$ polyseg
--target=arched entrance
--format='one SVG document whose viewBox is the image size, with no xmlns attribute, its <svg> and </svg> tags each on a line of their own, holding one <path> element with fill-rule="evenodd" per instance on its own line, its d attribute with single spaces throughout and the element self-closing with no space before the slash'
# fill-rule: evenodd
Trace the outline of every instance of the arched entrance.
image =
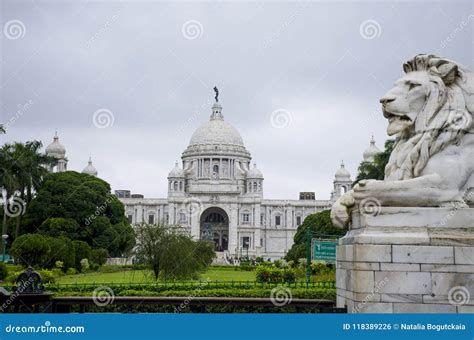
<svg viewBox="0 0 474 340">
<path fill-rule="evenodd" d="M 228 250 L 229 228 L 229 219 L 227 213 L 223 209 L 216 207 L 212 207 L 205 210 L 202 214 L 200 220 L 200 239 L 202 240 L 209 241 L 214 243 L 215 251 L 223 251 Z"/>
</svg>

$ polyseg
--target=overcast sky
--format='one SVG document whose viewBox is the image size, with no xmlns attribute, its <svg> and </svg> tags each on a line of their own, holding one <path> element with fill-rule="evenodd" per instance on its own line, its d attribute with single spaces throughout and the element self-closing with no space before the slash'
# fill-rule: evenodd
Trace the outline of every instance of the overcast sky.
<svg viewBox="0 0 474 340">
<path fill-rule="evenodd" d="M 99 1 L 1 1 L 1 108 L 0 122 L 8 123 L 8 134 L 0 136 L 1 142 L 41 140 L 45 147 L 50 143 L 56 129 L 66 150 L 70 170 L 82 171 L 91 155 L 101 178 L 109 182 L 113 189 L 128 189 L 149 197 L 167 197 L 167 175 L 186 147 L 194 130 L 209 119 L 214 94 L 212 88 L 218 85 L 225 119 L 238 129 L 247 148 L 265 177 L 264 198 L 298 199 L 298 191 L 315 191 L 317 199 L 329 199 L 334 174 L 343 159 L 353 178 L 372 133 L 381 149 L 386 138 L 386 122 L 381 113 L 378 100 L 402 74 L 402 62 L 418 53 L 432 53 L 448 57 L 474 70 L 473 54 L 474 11 L 472 2 L 336 2 L 231 2 Z"/>
</svg>

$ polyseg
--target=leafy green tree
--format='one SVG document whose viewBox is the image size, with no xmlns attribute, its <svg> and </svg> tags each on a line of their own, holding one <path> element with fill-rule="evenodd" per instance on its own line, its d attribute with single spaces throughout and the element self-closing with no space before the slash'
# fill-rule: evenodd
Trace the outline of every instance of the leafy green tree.
<svg viewBox="0 0 474 340">
<path fill-rule="evenodd" d="M 71 239 L 78 239 L 82 236 L 80 235 L 81 229 L 78 223 L 74 219 L 68 218 L 63 218 L 54 217 L 46 219 L 40 226 L 39 231 L 42 234 L 53 237 L 57 237 L 62 236 L 67 237 Z"/>
<path fill-rule="evenodd" d="M 76 241 L 72 241 L 72 246 L 74 250 L 75 256 L 75 266 L 76 270 L 81 271 L 82 269 L 81 260 L 86 259 L 90 259 L 91 255 L 91 248 L 87 243 L 83 241 L 75 240 Z"/>
<path fill-rule="evenodd" d="M 204 268 L 207 267 L 212 264 L 212 263 L 216 256 L 214 245 L 214 243 L 212 242 L 198 240 L 196 243 L 194 253 L 197 257 L 197 260 L 201 262 L 201 263 Z"/>
<path fill-rule="evenodd" d="M 194 240 L 189 233 L 179 226 L 175 226 L 159 223 L 154 225 L 143 224 L 137 227 L 137 245 L 135 250 L 135 254 L 138 261 L 148 266 L 153 273 L 156 280 L 161 277 L 167 280 L 176 279 L 197 278 L 199 273 L 205 270 L 215 256 L 214 251 L 209 246 Z"/>
<path fill-rule="evenodd" d="M 390 140 L 390 139 L 385 142 L 384 151 L 374 156 L 374 162 L 367 162 L 363 161 L 359 166 L 358 170 L 358 174 L 355 181 L 353 185 L 357 184 L 360 180 L 369 179 L 384 180 L 385 168 L 389 160 L 389 158 L 394 146 L 395 140 Z"/>
<path fill-rule="evenodd" d="M 25 266 L 39 266 L 41 267 L 48 261 L 51 249 L 47 239 L 43 236 L 39 234 L 25 234 L 16 238 L 11 247 L 10 251 L 15 260 L 19 263 Z"/>
<path fill-rule="evenodd" d="M 134 233 L 125 216 L 123 204 L 117 198 L 111 194 L 109 184 L 96 177 L 71 171 L 49 174 L 45 179 L 43 184 L 30 204 L 24 218 L 24 225 L 23 229 L 33 233 L 39 227 L 40 231 L 52 236 L 63 235 L 75 240 L 85 241 L 93 248 L 106 248 L 111 256 L 123 256 L 131 250 L 134 244 Z"/>
<path fill-rule="evenodd" d="M 297 231 L 294 237 L 294 243 L 288 252 L 285 258 L 288 261 L 292 260 L 296 261 L 300 258 L 306 257 L 306 245 L 308 232 L 308 228 L 313 236 L 327 237 L 332 236 L 342 237 L 348 230 L 338 228 L 333 225 L 330 216 L 330 210 L 325 210 L 320 212 L 308 215 L 303 222 L 297 229 Z"/>
</svg>

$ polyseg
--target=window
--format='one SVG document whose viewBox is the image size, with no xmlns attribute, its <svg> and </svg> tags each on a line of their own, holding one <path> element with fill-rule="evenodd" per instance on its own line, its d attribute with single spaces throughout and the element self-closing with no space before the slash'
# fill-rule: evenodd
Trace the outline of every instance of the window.
<svg viewBox="0 0 474 340">
<path fill-rule="evenodd" d="M 174 183 L 174 189 L 173 187 L 174 191 L 178 191 L 178 183 L 176 180 Z"/>
<path fill-rule="evenodd" d="M 261 225 L 265 225 L 265 215 L 261 214 L 260 219 L 260 223 Z"/>
<path fill-rule="evenodd" d="M 129 225 L 130 224 L 134 223 L 133 222 L 133 215 L 132 214 L 128 214 L 127 217 Z"/>
<path fill-rule="evenodd" d="M 254 182 L 253 185 L 253 191 L 256 192 L 257 192 L 257 182 Z"/>
<path fill-rule="evenodd" d="M 281 216 L 275 216 L 275 224 L 276 226 L 280 226 L 281 224 Z"/>
<path fill-rule="evenodd" d="M 250 214 L 248 213 L 243 213 L 242 216 L 243 223 L 250 223 Z"/>
<path fill-rule="evenodd" d="M 301 224 L 301 216 L 297 216 L 296 218 L 296 222 L 297 226 L 300 226 Z"/>
<path fill-rule="evenodd" d="M 249 249 L 250 247 L 250 237 L 246 236 L 242 237 L 242 248 L 245 249 Z"/>
<path fill-rule="evenodd" d="M 180 213 L 179 221 L 182 222 L 186 222 L 186 214 L 184 213 Z"/>
<path fill-rule="evenodd" d="M 154 224 L 155 222 L 155 218 L 154 214 L 149 214 L 148 219 L 148 224 Z"/>
<path fill-rule="evenodd" d="M 166 223 L 169 223 L 169 215 L 167 212 L 165 215 L 165 219 Z"/>
</svg>

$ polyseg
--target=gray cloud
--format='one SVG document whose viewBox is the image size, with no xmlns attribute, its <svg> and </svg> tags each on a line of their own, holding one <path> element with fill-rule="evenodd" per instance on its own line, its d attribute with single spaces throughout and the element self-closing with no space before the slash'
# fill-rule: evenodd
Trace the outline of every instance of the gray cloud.
<svg viewBox="0 0 474 340">
<path fill-rule="evenodd" d="M 10 40 L 4 31 L 1 37 L 1 122 L 8 122 L 17 117 L 9 126 L 8 134 L 1 137 L 3 141 L 39 139 L 47 146 L 57 128 L 62 143 L 66 146 L 71 169 L 82 170 L 91 154 L 100 176 L 116 188 L 129 188 L 150 197 L 166 196 L 166 175 L 185 148 L 194 129 L 208 119 L 213 98 L 212 86 L 219 85 L 225 119 L 239 130 L 250 152 L 265 176 L 265 197 L 270 198 L 296 198 L 299 190 L 315 191 L 318 198 L 329 198 L 334 174 L 343 158 L 353 177 L 372 132 L 381 148 L 386 137 L 384 120 L 379 112 L 378 99 L 402 73 L 402 61 L 418 53 L 433 53 L 449 57 L 473 69 L 473 21 L 468 18 L 474 11 L 470 2 L 418 2 L 414 3 L 338 2 L 231 2 L 175 3 L 169 2 L 1 1 L 1 28 L 12 20 L 20 20 L 25 26 L 24 36 Z M 113 112 L 113 126 L 99 130 L 92 122 L 93 113 L 104 108 Z M 291 114 L 291 124 L 280 130 L 271 125 L 271 113 L 281 108 Z M 361 24 L 367 20 L 375 20 L 380 28 L 372 39 L 361 36 Z M 183 25 L 191 20 L 198 21 L 197 31 L 185 33 Z M 17 113 L 30 101 L 34 102 L 21 115 Z"/>
</svg>

